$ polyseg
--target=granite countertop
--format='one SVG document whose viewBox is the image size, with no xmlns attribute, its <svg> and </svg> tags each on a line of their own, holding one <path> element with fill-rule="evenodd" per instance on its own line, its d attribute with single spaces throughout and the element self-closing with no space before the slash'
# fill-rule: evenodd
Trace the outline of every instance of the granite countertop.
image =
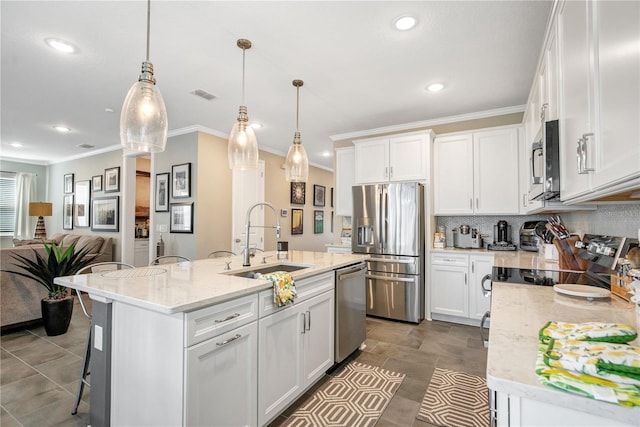
<svg viewBox="0 0 640 427">
<path fill-rule="evenodd" d="M 537 252 L 525 251 L 520 250 L 514 251 L 493 251 L 485 249 L 466 249 L 450 247 L 444 248 L 432 248 L 431 253 L 457 253 L 470 254 L 495 255 L 494 266 L 501 267 L 522 268 L 531 269 L 560 270 L 558 260 L 546 259 Z"/>
<path fill-rule="evenodd" d="M 290 273 L 294 280 L 312 276 L 362 261 L 369 256 L 364 255 L 321 252 L 289 251 L 287 260 L 277 260 L 275 251 L 262 253 L 251 260 L 252 267 L 242 267 L 242 257 L 215 258 L 140 268 L 57 278 L 54 282 L 68 287 L 89 293 L 92 298 L 99 297 L 108 300 L 118 301 L 142 308 L 167 314 L 190 311 L 231 299 L 269 289 L 272 285 L 268 281 L 231 276 L 227 274 L 253 270 L 279 264 L 304 264 L 310 267 Z M 224 271 L 225 264 L 230 261 L 231 271 Z M 263 257 L 268 257 L 265 264 L 260 263 Z"/>
<path fill-rule="evenodd" d="M 487 383 L 489 388 L 498 391 L 617 420 L 635 425 L 640 425 L 640 408 L 629 408 L 564 392 L 539 384 L 535 371 L 539 330 L 547 321 L 554 320 L 576 323 L 594 321 L 626 323 L 639 328 L 640 314 L 636 313 L 634 305 L 613 295 L 606 299 L 589 301 L 585 299 L 557 294 L 552 287 L 528 286 L 506 283 L 494 283 L 492 288 L 491 317 L 487 366 Z M 640 340 L 636 340 L 630 344 L 638 346 Z"/>
</svg>

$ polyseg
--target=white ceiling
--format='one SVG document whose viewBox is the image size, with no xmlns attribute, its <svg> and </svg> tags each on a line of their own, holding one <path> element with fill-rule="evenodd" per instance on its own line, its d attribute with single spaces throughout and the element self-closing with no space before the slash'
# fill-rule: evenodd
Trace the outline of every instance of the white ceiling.
<svg viewBox="0 0 640 427">
<path fill-rule="evenodd" d="M 321 152 L 332 149 L 331 136 L 364 130 L 522 105 L 526 102 L 552 1 L 256 1 L 151 1 L 151 61 L 167 107 L 170 135 L 198 126 L 226 135 L 235 121 L 241 100 L 242 51 L 236 45 L 237 38 L 249 38 L 254 47 L 246 52 L 246 102 L 251 120 L 264 124 L 256 131 L 260 148 L 284 154 L 294 138 L 296 93 L 291 80 L 300 78 L 305 82 L 300 91 L 300 131 L 312 164 L 332 168 L 332 158 L 321 157 Z M 0 1 L 1 26 L 1 157 L 51 162 L 88 153 L 79 144 L 91 144 L 98 150 L 119 145 L 119 111 L 129 87 L 137 80 L 145 53 L 146 31 L 146 1 Z M 62 38 L 79 46 L 79 53 L 64 55 L 44 44 L 46 37 Z M 418 26 L 403 33 L 393 28 L 394 18 L 408 14 L 418 17 Z M 218 97 L 208 102 L 188 93 L 200 88 Z M 435 94 L 423 89 L 434 81 L 445 82 L 445 90 Z M 66 124 L 73 131 L 62 135 L 52 129 L 53 124 Z M 17 150 L 8 144 L 17 141 L 25 145 Z"/>
</svg>

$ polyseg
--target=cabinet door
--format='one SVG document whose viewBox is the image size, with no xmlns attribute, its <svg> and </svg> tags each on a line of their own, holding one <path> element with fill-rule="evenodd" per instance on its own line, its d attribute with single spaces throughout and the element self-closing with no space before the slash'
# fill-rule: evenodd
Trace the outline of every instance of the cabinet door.
<svg viewBox="0 0 640 427">
<path fill-rule="evenodd" d="M 441 314 L 462 317 L 468 317 L 468 306 L 467 267 L 440 265 L 431 265 L 431 312 Z"/>
<path fill-rule="evenodd" d="M 391 137 L 389 141 L 389 177 L 390 181 L 418 181 L 427 179 L 428 151 L 428 147 L 426 135 L 422 134 Z"/>
<path fill-rule="evenodd" d="M 389 180 L 389 149 L 388 138 L 383 139 L 359 142 L 355 143 L 355 180 L 357 184 L 361 184 L 385 182 Z"/>
<path fill-rule="evenodd" d="M 304 343 L 304 360 L 303 365 L 305 386 L 309 385 L 324 375 L 325 372 L 334 364 L 334 291 L 324 293 L 313 298 L 304 303 L 304 308 L 305 332 L 303 337 Z"/>
<path fill-rule="evenodd" d="M 518 140 L 516 127 L 473 133 L 474 153 L 474 213 L 479 214 L 518 214 L 519 210 Z"/>
<path fill-rule="evenodd" d="M 592 181 L 594 189 L 601 188 L 640 175 L 640 127 L 637 122 L 640 115 L 640 60 L 639 33 L 640 1 L 607 1 L 592 3 L 595 11 L 598 39 L 597 53 L 599 77 L 599 135 L 597 147 L 597 163 Z"/>
<path fill-rule="evenodd" d="M 258 370 L 259 374 L 258 387 L 258 425 L 264 425 L 274 418 L 287 407 L 296 398 L 303 388 L 304 381 L 302 373 L 303 349 L 303 316 L 301 311 L 302 305 L 295 305 L 266 317 L 259 319 L 259 339 Z"/>
<path fill-rule="evenodd" d="M 352 208 L 353 204 L 352 197 L 352 187 L 355 183 L 355 150 L 353 147 L 336 149 L 335 183 L 336 189 L 335 211 L 336 215 L 347 216 L 352 216 Z"/>
<path fill-rule="evenodd" d="M 208 425 L 224 426 L 257 425 L 257 360 L 258 356 L 257 337 L 257 321 L 244 326 L 186 349 L 185 400 L 185 424 L 197 426 Z"/>
<path fill-rule="evenodd" d="M 484 276 L 492 273 L 494 259 L 493 255 L 470 255 L 469 306 L 469 318 L 480 320 L 485 313 L 490 310 L 490 297 L 485 297 L 481 287 L 481 283 Z"/>
<path fill-rule="evenodd" d="M 434 147 L 434 215 L 459 215 L 473 213 L 472 201 L 473 197 L 473 162 L 472 133 L 435 138 Z"/>
<path fill-rule="evenodd" d="M 577 153 L 579 141 L 584 134 L 592 132 L 591 105 L 593 101 L 591 84 L 593 80 L 588 37 L 588 23 L 589 17 L 587 1 L 564 1 L 558 14 L 558 33 L 560 72 L 560 130 L 561 198 L 565 201 L 590 191 L 590 179 L 589 174 L 579 174 L 577 164 Z M 594 142 L 592 137 L 590 143 Z"/>
<path fill-rule="evenodd" d="M 548 43 L 545 52 L 545 90 L 543 102 L 547 104 L 545 111 L 545 121 L 557 120 L 559 118 L 558 111 L 558 81 L 559 77 L 558 60 L 558 47 L 557 28 L 554 20 L 551 26 Z"/>
</svg>

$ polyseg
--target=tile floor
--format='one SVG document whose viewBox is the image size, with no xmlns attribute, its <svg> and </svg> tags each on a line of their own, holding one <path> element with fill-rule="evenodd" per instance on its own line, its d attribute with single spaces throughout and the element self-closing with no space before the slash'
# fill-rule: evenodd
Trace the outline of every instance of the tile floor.
<svg viewBox="0 0 640 427">
<path fill-rule="evenodd" d="M 71 411 L 77 390 L 88 324 L 77 302 L 70 328 L 66 334 L 56 337 L 47 337 L 42 326 L 0 336 L 0 423 L 1 427 L 26 426 L 84 426 L 88 424 L 88 392 L 86 390 L 77 416 L 72 416 Z M 421 402 L 435 367 L 446 368 L 481 376 L 485 376 L 487 351 L 483 348 L 478 328 L 436 321 L 431 322 L 425 321 L 418 325 L 368 318 L 366 348 L 350 357 L 360 362 L 404 373 L 406 377 L 378 422 L 376 427 L 407 426 L 425 427 L 431 425 L 415 419 Z M 304 396 L 270 425 L 277 426 L 308 396 Z"/>
</svg>

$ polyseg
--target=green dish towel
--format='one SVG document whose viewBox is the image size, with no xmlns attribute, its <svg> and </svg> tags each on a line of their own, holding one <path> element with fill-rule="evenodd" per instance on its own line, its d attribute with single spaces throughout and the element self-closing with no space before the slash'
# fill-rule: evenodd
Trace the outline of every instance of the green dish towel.
<svg viewBox="0 0 640 427">
<path fill-rule="evenodd" d="M 541 342 L 547 343 L 552 339 L 591 341 L 618 343 L 626 343 L 632 341 L 637 338 L 638 334 L 632 326 L 624 324 L 597 322 L 573 323 L 554 321 L 549 321 L 539 330 L 539 338 Z"/>
</svg>

